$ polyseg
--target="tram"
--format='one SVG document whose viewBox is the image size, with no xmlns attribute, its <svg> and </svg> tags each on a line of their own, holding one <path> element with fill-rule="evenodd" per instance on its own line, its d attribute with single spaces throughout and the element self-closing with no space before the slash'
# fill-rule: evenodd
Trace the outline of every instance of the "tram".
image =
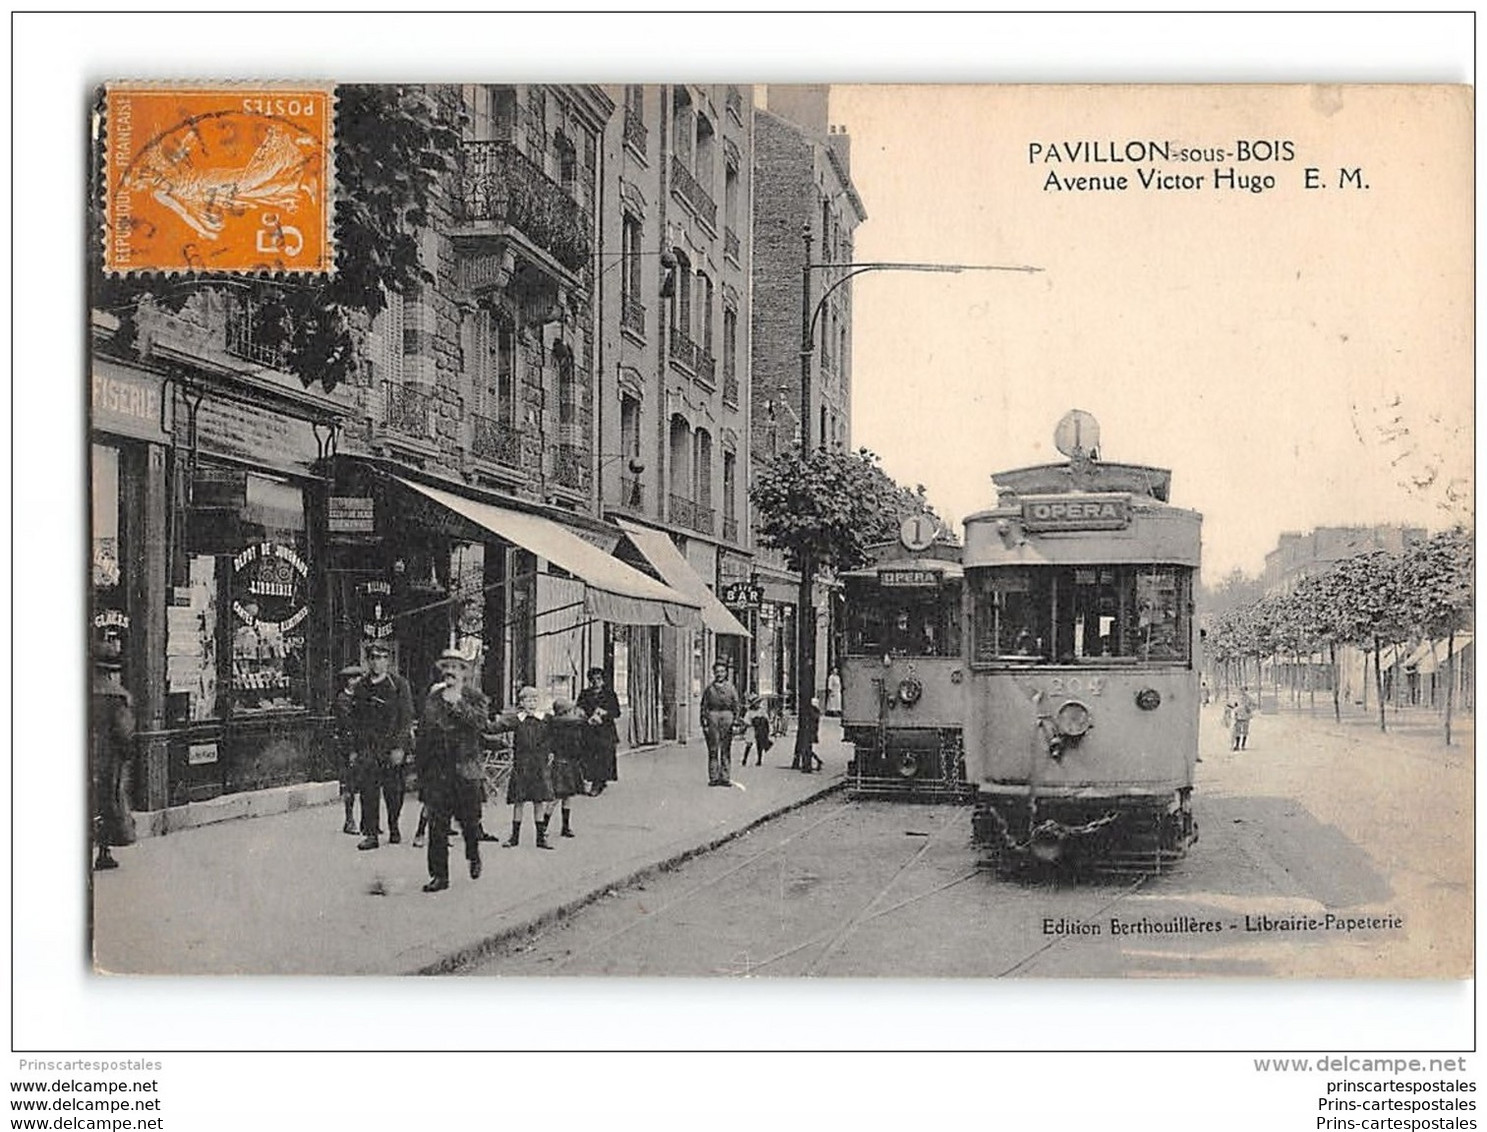
<svg viewBox="0 0 1487 1132">
<path fill-rule="evenodd" d="M 848 774 L 849 792 L 856 797 L 891 796 L 924 800 L 956 800 L 966 795 L 962 739 L 964 672 L 962 648 L 963 584 L 960 549 L 929 516 L 912 516 L 903 522 L 898 542 L 874 548 L 871 565 L 839 576 L 844 588 L 846 630 L 841 666 L 844 737 L 856 749 Z"/>
<path fill-rule="evenodd" d="M 967 614 L 965 726 L 967 774 L 975 792 L 973 835 L 1000 867 L 1039 862 L 1103 872 L 1161 872 L 1181 859 L 1198 836 L 1191 806 L 1198 738 L 1200 661 L 1194 602 L 1200 562 L 1201 515 L 1169 504 L 1170 470 L 1100 460 L 1095 419 L 1077 410 L 1060 421 L 1055 441 L 1068 462 L 1020 468 L 993 475 L 998 505 L 966 518 L 963 559 Z"/>
</svg>

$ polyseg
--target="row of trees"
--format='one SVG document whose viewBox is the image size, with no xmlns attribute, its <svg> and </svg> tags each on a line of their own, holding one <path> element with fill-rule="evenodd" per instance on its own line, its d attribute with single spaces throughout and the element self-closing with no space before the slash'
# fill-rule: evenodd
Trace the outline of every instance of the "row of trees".
<svg viewBox="0 0 1487 1132">
<path fill-rule="evenodd" d="M 1332 665 L 1334 714 L 1341 719 L 1337 655 L 1340 646 L 1355 646 L 1372 658 L 1381 730 L 1387 729 L 1380 657 L 1384 649 L 1445 638 L 1454 677 L 1456 634 L 1470 630 L 1473 604 L 1474 547 L 1472 533 L 1458 526 L 1407 548 L 1397 555 L 1378 550 L 1339 561 L 1326 572 L 1306 578 L 1289 594 L 1263 597 L 1216 611 L 1207 630 L 1207 652 L 1227 671 L 1237 665 L 1242 677 L 1249 660 L 1253 660 L 1257 677 L 1264 659 L 1292 658 L 1299 668 L 1301 658 L 1325 651 Z M 1454 678 L 1447 683 L 1445 710 L 1445 742 L 1450 744 Z"/>
</svg>

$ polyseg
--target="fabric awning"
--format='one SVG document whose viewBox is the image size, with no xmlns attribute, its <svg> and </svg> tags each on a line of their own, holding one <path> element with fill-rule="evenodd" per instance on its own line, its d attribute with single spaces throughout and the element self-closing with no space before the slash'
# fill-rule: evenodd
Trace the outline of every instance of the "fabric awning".
<svg viewBox="0 0 1487 1132">
<path fill-rule="evenodd" d="M 616 523 L 626 534 L 645 558 L 661 575 L 669 585 L 700 605 L 703 624 L 716 634 L 750 637 L 749 632 L 716 597 L 665 533 L 617 518 Z"/>
<path fill-rule="evenodd" d="M 585 583 L 584 609 L 592 617 L 620 624 L 662 624 L 680 627 L 699 623 L 701 602 L 643 574 L 547 518 L 478 501 L 397 477 L 399 483 L 483 528 L 568 572 Z"/>
<path fill-rule="evenodd" d="M 1453 650 L 1449 638 L 1423 642 L 1405 662 L 1406 667 L 1414 667 L 1420 674 L 1430 674 L 1438 671 L 1440 665 L 1448 661 L 1453 653 L 1458 655 L 1473 644 L 1473 633 L 1462 633 L 1455 637 Z"/>
</svg>

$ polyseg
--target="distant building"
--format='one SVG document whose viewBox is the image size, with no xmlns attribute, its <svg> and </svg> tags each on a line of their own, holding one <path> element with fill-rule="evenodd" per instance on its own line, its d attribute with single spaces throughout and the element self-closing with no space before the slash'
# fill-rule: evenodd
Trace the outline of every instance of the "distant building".
<svg viewBox="0 0 1487 1132">
<path fill-rule="evenodd" d="M 811 263 L 825 265 L 852 264 L 854 231 L 867 215 L 851 177 L 851 140 L 846 131 L 829 123 L 829 87 L 821 84 L 767 87 L 767 106 L 755 112 L 752 379 L 752 458 L 761 463 L 802 437 L 808 445 L 847 449 L 851 448 L 852 322 L 851 283 L 832 289 L 849 269 L 823 266 L 812 272 L 810 293 L 813 309 L 819 303 L 808 383 L 809 401 L 802 421 L 802 271 L 807 253 L 803 233 L 809 231 Z M 786 569 L 779 554 L 760 548 L 756 554 L 756 568 L 765 599 L 758 613 L 752 688 L 794 705 L 793 668 L 798 578 Z M 829 589 L 817 586 L 817 675 L 820 695 L 830 659 Z"/>
<path fill-rule="evenodd" d="M 1281 534 L 1276 548 L 1266 555 L 1261 589 L 1266 595 L 1291 593 L 1303 579 L 1325 572 L 1338 562 L 1357 555 L 1380 550 L 1396 555 L 1409 545 L 1424 541 L 1428 536 L 1425 528 L 1400 525 L 1375 525 L 1377 526 L 1320 527 L 1306 533 L 1288 532 Z"/>
</svg>

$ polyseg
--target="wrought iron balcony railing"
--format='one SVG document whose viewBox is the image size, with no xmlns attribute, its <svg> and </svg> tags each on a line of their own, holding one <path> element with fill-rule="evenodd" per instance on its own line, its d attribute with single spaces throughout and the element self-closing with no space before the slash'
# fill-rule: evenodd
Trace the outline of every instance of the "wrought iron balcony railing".
<svg viewBox="0 0 1487 1132">
<path fill-rule="evenodd" d="M 739 530 L 736 516 L 725 515 L 723 518 L 723 526 L 722 528 L 724 540 L 730 543 L 737 544 Z"/>
<path fill-rule="evenodd" d="M 717 207 L 713 199 L 681 160 L 673 153 L 670 166 L 672 189 L 700 221 L 710 229 L 715 229 Z"/>
<path fill-rule="evenodd" d="M 645 324 L 646 308 L 633 295 L 625 294 L 622 299 L 621 322 L 622 328 L 630 332 L 643 340 L 645 336 Z"/>
<path fill-rule="evenodd" d="M 618 479 L 617 497 L 614 501 L 615 505 L 634 511 L 644 512 L 644 487 L 642 479 L 637 476 L 622 476 Z"/>
<path fill-rule="evenodd" d="M 552 447 L 552 468 L 554 481 L 560 485 L 574 490 L 583 491 L 587 490 L 591 475 L 591 455 L 589 450 L 568 444 L 559 444 Z"/>
<path fill-rule="evenodd" d="M 741 263 L 740 255 L 741 251 L 740 239 L 735 229 L 731 226 L 725 226 L 724 233 L 724 255 L 736 265 Z"/>
<path fill-rule="evenodd" d="M 513 425 L 477 414 L 472 414 L 473 431 L 471 445 L 472 454 L 479 458 L 512 468 L 529 468 L 534 466 L 534 462 L 527 453 L 530 446 L 522 432 Z"/>
<path fill-rule="evenodd" d="M 701 354 L 701 349 L 684 330 L 673 325 L 670 329 L 669 340 L 669 354 L 673 362 L 694 375 L 698 370 L 698 361 Z"/>
<path fill-rule="evenodd" d="M 383 423 L 388 429 L 408 437 L 429 440 L 434 439 L 435 400 L 430 390 L 417 386 L 394 382 L 384 382 L 382 387 L 384 412 Z"/>
<path fill-rule="evenodd" d="M 264 327 L 263 313 L 260 307 L 244 299 L 233 299 L 226 304 L 226 351 L 235 356 L 269 368 L 282 369 L 286 358 L 286 346 L 281 342 L 270 342 Z"/>
<path fill-rule="evenodd" d="M 740 384 L 734 367 L 730 359 L 725 358 L 723 384 L 723 400 L 725 405 L 737 409 L 740 404 Z"/>
<path fill-rule="evenodd" d="M 703 348 L 699 347 L 696 366 L 696 379 L 711 389 L 716 387 L 716 359 Z"/>
<path fill-rule="evenodd" d="M 669 498 L 669 517 L 673 523 L 691 530 L 710 535 L 714 533 L 715 513 L 712 508 L 672 492 Z"/>
<path fill-rule="evenodd" d="M 467 142 L 462 148 L 457 209 L 458 220 L 470 223 L 486 221 L 510 225 L 572 272 L 580 270 L 589 260 L 592 246 L 585 213 L 574 199 L 509 141 Z"/>
<path fill-rule="evenodd" d="M 648 133 L 647 129 L 640 117 L 633 108 L 626 106 L 623 123 L 623 141 L 639 154 L 644 156 L 646 149 Z"/>
</svg>

